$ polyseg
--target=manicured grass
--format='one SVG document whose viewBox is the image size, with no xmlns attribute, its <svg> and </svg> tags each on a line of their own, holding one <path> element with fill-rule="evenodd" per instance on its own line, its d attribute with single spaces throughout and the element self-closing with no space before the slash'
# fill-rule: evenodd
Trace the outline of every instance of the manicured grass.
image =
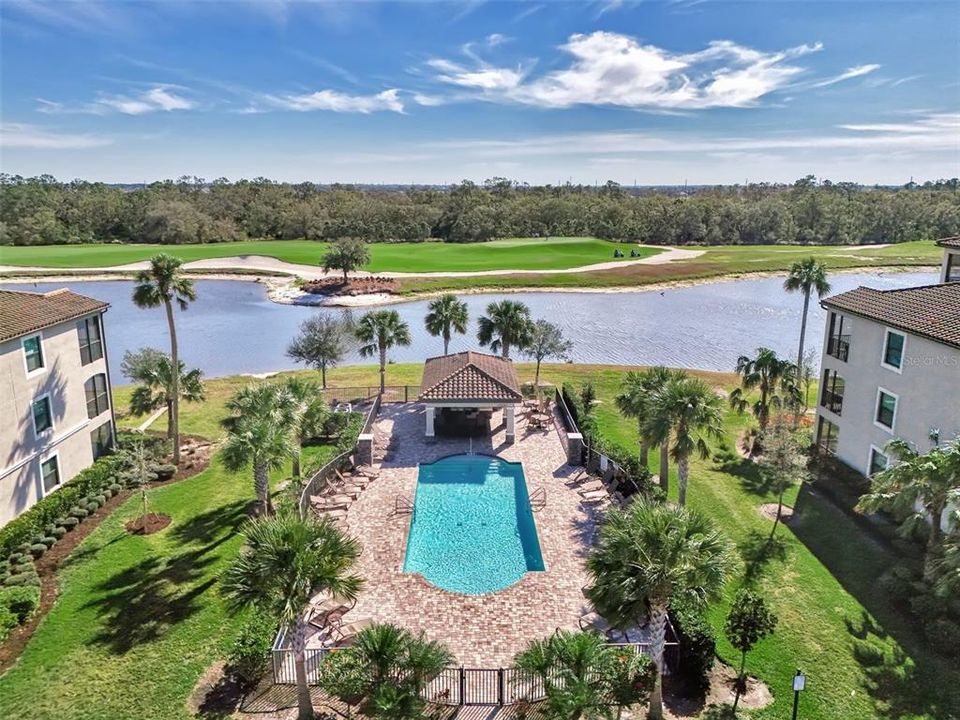
<svg viewBox="0 0 960 720">
<path fill-rule="evenodd" d="M 523 238 L 468 244 L 434 242 L 416 243 L 376 243 L 370 245 L 371 261 L 364 269 L 373 272 L 396 271 L 410 272 L 477 271 L 511 269 L 565 269 L 613 260 L 614 250 L 619 247 L 628 257 L 630 247 L 593 238 Z M 326 243 L 303 240 L 285 241 L 255 241 L 198 245 L 96 244 L 48 246 L 0 246 L 0 264 L 64 268 L 93 268 L 120 265 L 148 259 L 157 252 L 167 252 L 188 261 L 250 255 L 268 256 L 291 263 L 318 266 L 327 247 Z M 641 248 L 636 251 L 643 257 L 657 254 L 657 249 Z"/>
</svg>

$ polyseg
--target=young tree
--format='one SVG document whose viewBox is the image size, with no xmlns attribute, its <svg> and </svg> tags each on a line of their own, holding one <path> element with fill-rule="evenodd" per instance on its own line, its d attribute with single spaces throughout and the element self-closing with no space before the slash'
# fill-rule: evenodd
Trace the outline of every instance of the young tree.
<svg viewBox="0 0 960 720">
<path fill-rule="evenodd" d="M 307 319 L 299 326 L 299 333 L 291 342 L 287 349 L 287 356 L 296 361 L 320 370 L 323 390 L 327 388 L 327 370 L 337 366 L 349 351 L 353 341 L 352 330 L 352 321 L 348 315 L 338 317 L 325 312 Z"/>
<path fill-rule="evenodd" d="M 467 304 L 452 294 L 445 294 L 431 301 L 428 306 L 428 313 L 425 318 L 425 327 L 432 336 L 441 336 L 444 344 L 444 355 L 448 354 L 451 336 L 454 331 L 460 334 L 466 334 L 469 316 Z"/>
<path fill-rule="evenodd" d="M 130 397 L 130 410 L 133 415 L 140 416 L 151 413 L 162 407 L 167 408 L 167 438 L 173 438 L 173 420 L 172 413 L 174 381 L 170 356 L 154 348 L 142 348 L 136 352 L 126 351 L 121 364 L 121 370 L 124 375 L 139 384 Z M 202 371 L 198 369 L 186 371 L 184 363 L 180 361 L 176 386 L 181 400 L 192 402 L 199 402 L 205 400 L 205 392 L 202 380 Z"/>
<path fill-rule="evenodd" d="M 520 349 L 522 354 L 536 360 L 535 386 L 539 386 L 539 376 L 542 361 L 547 358 L 566 359 L 573 347 L 573 343 L 565 339 L 559 327 L 541 318 L 531 325 L 525 342 Z"/>
<path fill-rule="evenodd" d="M 782 516 L 783 500 L 785 492 L 796 484 L 804 481 L 808 477 L 807 460 L 803 446 L 783 416 L 779 415 L 769 424 L 763 439 L 763 456 L 760 462 L 760 469 L 769 479 L 773 491 L 777 493 L 778 505 L 776 517 L 768 542 L 772 541 Z"/>
<path fill-rule="evenodd" d="M 622 414 L 637 419 L 638 425 L 640 448 L 640 463 L 647 468 L 649 448 L 657 442 L 646 433 L 650 405 L 655 394 L 674 378 L 687 376 L 683 371 L 674 371 L 662 366 L 655 366 L 639 372 L 628 371 L 621 386 L 621 392 L 615 401 Z M 660 486 L 666 494 L 669 488 L 669 435 L 665 435 L 660 442 L 659 463 Z"/>
<path fill-rule="evenodd" d="M 769 608 L 762 597 L 748 590 L 740 590 L 736 596 L 726 619 L 725 626 L 726 637 L 734 647 L 741 652 L 741 661 L 736 685 L 734 702 L 731 715 L 736 718 L 736 711 L 740 697 L 746 687 L 746 675 L 745 666 L 747 654 L 755 644 L 774 632 L 777 622 L 777 617 Z"/>
<path fill-rule="evenodd" d="M 148 268 L 140 271 L 136 274 L 134 282 L 133 301 L 139 308 L 154 308 L 162 305 L 165 311 L 170 339 L 170 348 L 171 367 L 180 368 L 177 338 L 173 307 L 175 302 L 183 312 L 187 309 L 188 303 L 196 299 L 196 293 L 192 281 L 186 278 L 181 271 L 182 260 L 165 253 L 159 253 L 152 258 Z M 179 414 L 179 373 L 171 373 L 171 393 L 172 398 L 170 420 L 172 426 L 173 452 L 173 464 L 179 464 L 180 458 Z"/>
<path fill-rule="evenodd" d="M 793 263 L 790 268 L 789 274 L 784 283 L 784 289 L 788 292 L 801 292 L 804 299 L 796 367 L 797 371 L 803 367 L 805 335 L 811 293 L 815 291 L 819 298 L 830 291 L 830 285 L 827 279 L 827 273 L 825 265 L 816 261 L 813 256 Z"/>
<path fill-rule="evenodd" d="M 242 531 L 245 543 L 239 554 L 223 575 L 222 592 L 232 609 L 237 610 L 253 607 L 279 620 L 286 629 L 293 648 L 300 720 L 312 720 L 315 716 L 306 674 L 305 655 L 307 632 L 305 609 L 312 598 L 322 592 L 349 600 L 355 600 L 363 585 L 363 580 L 352 571 L 360 552 L 359 543 L 347 536 L 328 519 L 320 520 L 309 514 L 304 519 L 291 507 L 271 517 L 263 516 L 247 523 Z"/>
<path fill-rule="evenodd" d="M 508 300 L 490 303 L 486 309 L 486 314 L 478 319 L 478 340 L 481 346 L 489 346 L 493 353 L 500 351 L 503 358 L 508 358 L 511 347 L 523 347 L 527 341 L 531 326 L 530 309 L 525 303 Z"/>
<path fill-rule="evenodd" d="M 779 358 L 773 350 L 762 347 L 757 349 L 757 357 L 739 356 L 735 370 L 741 377 L 741 387 L 735 389 L 730 395 L 730 404 L 738 413 L 743 413 L 749 408 L 757 420 L 761 434 L 765 431 L 772 411 L 787 406 L 799 406 L 799 391 L 796 366 L 786 360 Z M 746 394 L 755 389 L 760 393 L 752 404 Z"/>
<path fill-rule="evenodd" d="M 653 395 L 642 433 L 656 443 L 673 437 L 670 455 L 677 463 L 678 473 L 678 502 L 680 506 L 685 506 L 690 457 L 695 453 L 704 459 L 710 455 L 708 439 L 718 440 L 723 438 L 721 398 L 704 380 L 683 375 L 675 377 L 668 382 Z"/>
<path fill-rule="evenodd" d="M 409 346 L 411 342 L 409 327 L 400 317 L 399 313 L 394 310 L 381 310 L 369 312 L 362 316 L 356 327 L 355 332 L 357 338 L 362 344 L 359 350 L 362 357 L 370 357 L 377 353 L 379 357 L 380 383 L 380 393 L 385 392 L 385 372 L 388 349 L 398 345 L 403 346 Z"/>
<path fill-rule="evenodd" d="M 269 489 L 269 472 L 283 467 L 285 462 L 296 454 L 296 446 L 294 436 L 297 419 L 297 404 L 290 392 L 282 386 L 274 384 L 247 385 L 239 391 L 225 404 L 232 414 L 221 422 L 228 434 L 219 452 L 227 470 L 236 472 L 252 466 L 255 493 L 260 504 L 261 514 L 273 514 L 273 507 Z"/>
<path fill-rule="evenodd" d="M 639 498 L 625 509 L 611 511 L 600 526 L 599 539 L 586 563 L 593 579 L 586 593 L 599 614 L 617 627 L 624 628 L 649 624 L 651 640 L 651 654 L 656 670 L 648 718 L 663 720 L 661 682 L 667 613 L 672 598 L 684 598 L 698 604 L 716 598 L 731 570 L 733 562 L 729 543 L 706 517 L 688 509 L 655 503 Z"/>
<path fill-rule="evenodd" d="M 139 518 L 141 527 L 146 530 L 149 511 L 149 498 L 148 491 L 151 482 L 157 479 L 157 474 L 151 471 L 149 454 L 142 439 L 132 444 L 130 461 L 129 476 L 139 493 Z"/>
<path fill-rule="evenodd" d="M 338 240 L 329 246 L 323 258 L 322 266 L 325 272 L 342 270 L 344 284 L 348 283 L 348 274 L 368 264 L 370 260 L 369 248 L 365 241 L 351 238 Z"/>
</svg>

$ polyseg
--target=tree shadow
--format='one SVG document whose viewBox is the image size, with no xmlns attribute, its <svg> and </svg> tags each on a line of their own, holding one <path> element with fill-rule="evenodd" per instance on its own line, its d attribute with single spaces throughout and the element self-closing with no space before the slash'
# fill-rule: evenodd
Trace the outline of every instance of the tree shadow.
<svg viewBox="0 0 960 720">
<path fill-rule="evenodd" d="M 237 500 L 232 503 L 220 506 L 195 516 L 184 522 L 175 524 L 169 531 L 171 538 L 184 545 L 205 544 L 208 550 L 232 538 L 249 518 L 249 511 L 255 506 L 256 502 L 245 500 Z"/>
<path fill-rule="evenodd" d="M 745 564 L 743 579 L 744 585 L 748 587 L 755 586 L 766 570 L 771 562 L 785 562 L 788 555 L 788 542 L 776 534 L 772 539 L 768 533 L 753 530 L 748 533 L 747 537 L 738 544 L 738 551 Z"/>
</svg>

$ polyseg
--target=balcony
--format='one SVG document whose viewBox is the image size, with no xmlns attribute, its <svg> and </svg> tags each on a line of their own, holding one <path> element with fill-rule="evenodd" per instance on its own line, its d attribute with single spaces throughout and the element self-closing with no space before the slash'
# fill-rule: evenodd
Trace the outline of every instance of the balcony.
<svg viewBox="0 0 960 720">
<path fill-rule="evenodd" d="M 827 354 L 844 362 L 846 362 L 848 358 L 850 343 L 850 334 L 831 337 L 829 339 L 827 349 Z"/>
<path fill-rule="evenodd" d="M 828 389 L 824 389 L 822 393 L 821 406 L 829 410 L 837 415 L 841 415 L 844 395 Z"/>
</svg>

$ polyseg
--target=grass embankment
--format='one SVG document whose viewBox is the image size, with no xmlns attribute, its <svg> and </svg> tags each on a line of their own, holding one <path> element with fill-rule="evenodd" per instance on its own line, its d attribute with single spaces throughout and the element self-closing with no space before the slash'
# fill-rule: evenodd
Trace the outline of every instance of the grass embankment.
<svg viewBox="0 0 960 720">
<path fill-rule="evenodd" d="M 592 238 L 522 238 L 467 244 L 434 242 L 414 243 L 370 243 L 371 262 L 363 269 L 372 272 L 400 271 L 405 272 L 478 271 L 511 269 L 530 270 L 566 269 L 614 260 L 612 252 L 619 247 L 629 257 L 629 246 Z M 192 245 L 118 244 L 97 244 L 42 246 L 0 246 L 0 264 L 57 268 L 95 268 L 116 266 L 148 259 L 158 252 L 168 252 L 186 261 L 254 255 L 272 257 L 289 263 L 319 266 L 329 244 L 310 240 L 256 241 Z M 636 251 L 643 257 L 657 254 L 657 249 L 641 248 Z"/>
<path fill-rule="evenodd" d="M 216 578 L 239 545 L 235 530 L 252 495 L 250 479 L 215 466 L 196 477 L 152 492 L 153 508 L 175 518 L 169 529 L 149 538 L 128 536 L 121 526 L 136 510 L 131 500 L 89 537 L 61 574 L 61 595 L 17 665 L 0 680 L 0 716 L 24 718 L 176 718 L 187 715 L 184 705 L 196 681 L 236 631 L 216 592 Z M 932 654 L 910 622 L 888 605 L 875 580 L 895 559 L 867 537 L 845 516 L 815 494 L 794 490 L 786 500 L 800 509 L 800 519 L 777 532 L 783 540 L 783 554 L 752 565 L 760 588 L 781 618 L 776 634 L 758 645 L 750 657 L 747 668 L 770 686 L 777 700 L 752 716 L 766 720 L 789 718 L 791 677 L 798 666 L 809 676 L 801 716 L 807 720 L 895 718 L 947 718 L 960 713 L 960 670 Z M 774 500 L 748 463 L 724 472 L 710 460 L 692 462 L 689 496 L 691 505 L 710 515 L 739 547 L 756 548 L 771 526 L 757 511 L 757 505 Z M 621 418 L 612 403 L 625 368 L 613 366 L 551 365 L 543 367 L 542 378 L 556 383 L 592 381 L 599 397 L 597 412 L 606 435 L 626 445 L 636 441 L 635 423 Z M 205 404 L 183 406 L 183 431 L 217 437 L 226 398 L 251 378 L 236 377 L 210 381 Z M 337 368 L 329 374 L 331 386 L 374 385 L 376 367 Z M 418 384 L 422 365 L 399 364 L 388 367 L 388 384 Z M 721 635 L 724 613 L 739 581 L 729 583 L 725 601 L 710 610 L 711 621 Z M 749 421 L 728 412 L 725 425 L 731 442 Z M 723 373 L 697 373 L 718 387 L 731 388 L 736 378 Z M 720 653 L 729 664 L 737 660 L 734 650 L 721 640 Z M 532 379 L 533 365 L 519 364 L 521 380 Z M 126 390 L 116 391 L 117 408 L 125 404 Z M 315 379 L 316 372 L 299 371 Z"/>
</svg>

